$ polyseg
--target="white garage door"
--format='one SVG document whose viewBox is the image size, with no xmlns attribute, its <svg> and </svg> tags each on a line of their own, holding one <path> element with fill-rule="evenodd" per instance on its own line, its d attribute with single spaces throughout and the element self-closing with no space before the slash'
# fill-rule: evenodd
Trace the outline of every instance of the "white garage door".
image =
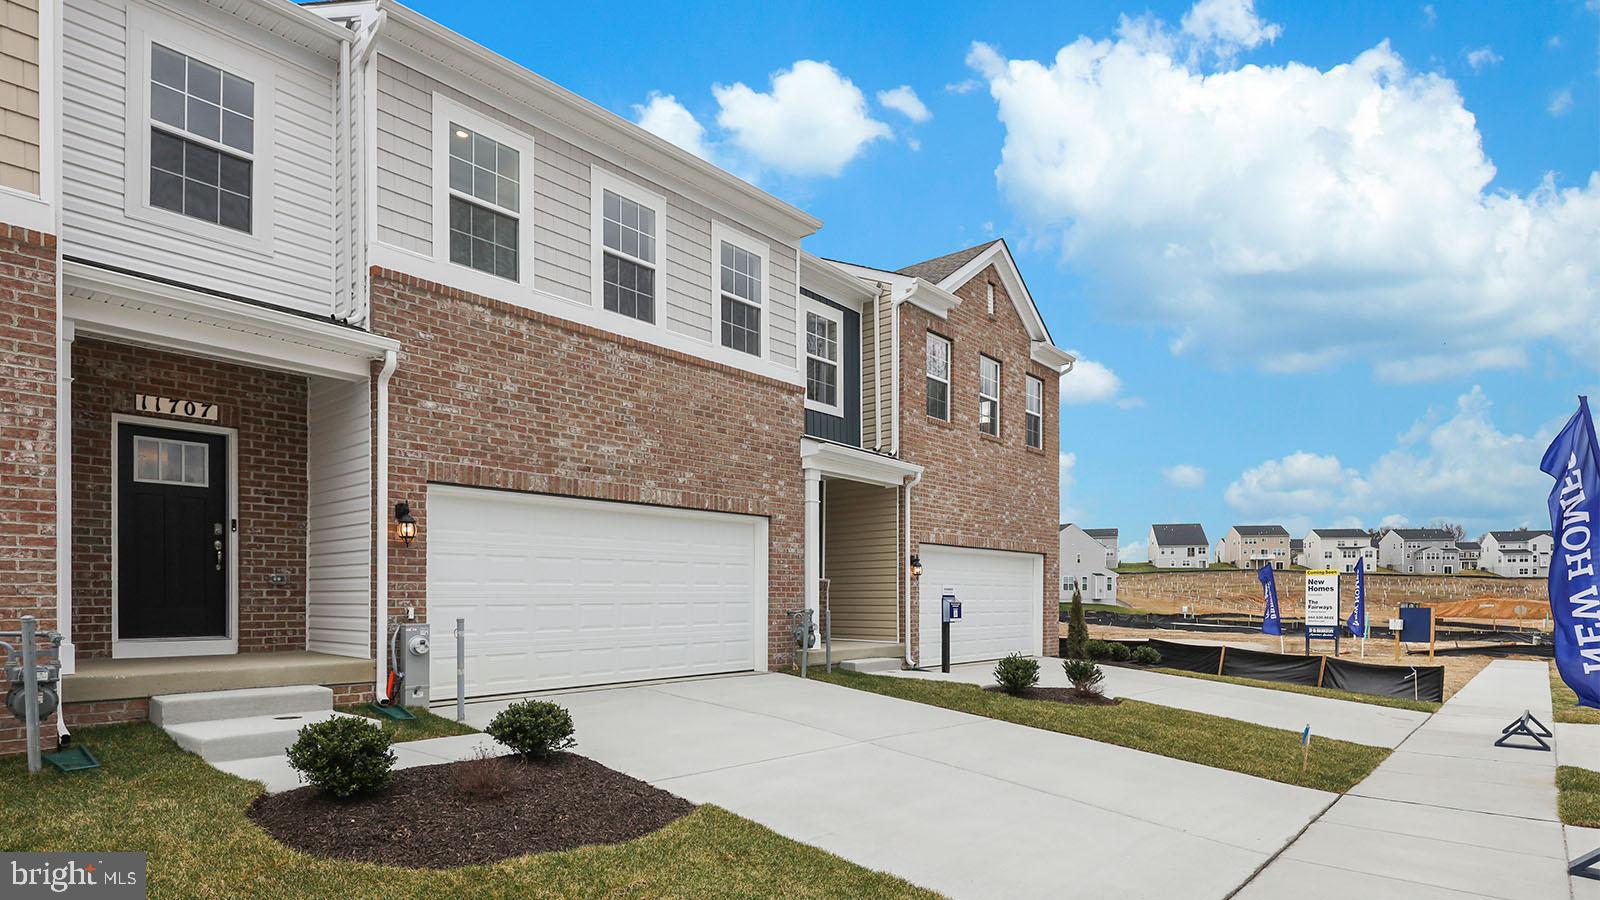
<svg viewBox="0 0 1600 900">
<path fill-rule="evenodd" d="M 963 619 L 952 624 L 951 660 L 961 662 L 997 659 L 1017 651 L 1034 656 L 1040 653 L 1044 610 L 1041 555 L 923 544 L 918 548 L 924 569 L 919 581 L 920 664 L 925 667 L 939 665 L 941 656 L 940 637 L 941 597 L 945 588 L 952 588 L 963 607 Z"/>
<path fill-rule="evenodd" d="M 471 697 L 680 676 L 752 670 L 765 667 L 767 524 L 762 518 L 442 486 L 429 487 L 427 509 L 428 617 L 433 627 L 432 695 L 435 700 L 455 697 L 454 619 L 464 617 L 467 641 L 466 694 Z"/>
</svg>

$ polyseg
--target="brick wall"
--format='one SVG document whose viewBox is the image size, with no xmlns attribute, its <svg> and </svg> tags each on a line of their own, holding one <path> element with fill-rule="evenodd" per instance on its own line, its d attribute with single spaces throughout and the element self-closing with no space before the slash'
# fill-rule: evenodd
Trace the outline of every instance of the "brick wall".
<svg viewBox="0 0 1600 900">
<path fill-rule="evenodd" d="M 901 305 L 901 456 L 926 468 L 921 484 L 912 493 L 911 544 L 930 543 L 1041 554 L 1045 561 L 1040 613 L 1047 638 L 1054 637 L 1060 579 L 1058 563 L 1059 454 L 1058 375 L 1030 360 L 1031 339 L 993 266 L 954 291 L 963 300 L 944 320 L 910 304 Z M 926 416 L 926 333 L 931 330 L 951 340 L 950 421 L 942 421 Z M 979 355 L 986 355 L 1002 363 L 1000 436 L 994 437 L 978 431 Z M 1040 378 L 1044 387 L 1043 448 L 1025 446 L 1025 373 Z M 920 647 L 917 582 L 912 582 L 912 647 Z M 995 315 L 987 314 L 985 284 L 995 285 Z M 1046 639 L 1043 652 L 1055 655 L 1055 641 Z"/>
<path fill-rule="evenodd" d="M 304 648 L 307 516 L 307 383 L 303 377 L 79 336 L 73 346 L 73 637 L 80 659 L 110 656 L 112 571 L 111 536 L 115 524 L 111 504 L 112 414 L 135 414 L 136 393 L 218 403 L 218 425 L 238 429 L 238 572 L 240 653 Z M 286 576 L 281 586 L 269 582 L 275 572 Z M 152 413 L 137 413 L 150 418 L 186 421 Z"/>
<path fill-rule="evenodd" d="M 42 628 L 54 628 L 56 618 L 55 501 L 56 330 L 55 269 L 56 242 L 54 236 L 0 224 L 0 631 L 15 631 L 23 614 L 37 615 Z"/>
<path fill-rule="evenodd" d="M 390 493 L 383 506 L 406 499 L 419 523 L 419 538 L 408 548 L 389 541 L 390 617 L 399 616 L 407 603 L 426 608 L 427 483 L 438 482 L 756 515 L 769 519 L 769 664 L 784 665 L 792 655 L 783 611 L 802 605 L 803 485 L 798 449 L 804 419 L 801 387 L 375 267 L 371 290 L 375 331 L 403 342 L 402 358 L 390 384 Z"/>
</svg>

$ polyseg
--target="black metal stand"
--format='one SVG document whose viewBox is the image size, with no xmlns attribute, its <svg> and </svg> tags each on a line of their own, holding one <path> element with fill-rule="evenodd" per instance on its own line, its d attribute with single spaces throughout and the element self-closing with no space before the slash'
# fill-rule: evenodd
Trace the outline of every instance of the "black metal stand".
<svg viewBox="0 0 1600 900">
<path fill-rule="evenodd" d="M 1553 733 L 1526 710 L 1521 716 L 1502 730 L 1502 737 L 1495 741 L 1494 746 L 1515 749 L 1523 749 L 1549 752 L 1552 747 L 1543 739 L 1553 737 Z M 1512 738 L 1519 737 L 1532 740 L 1537 746 L 1531 746 L 1527 744 L 1508 743 Z"/>
<path fill-rule="evenodd" d="M 946 673 L 950 672 L 950 622 L 947 620 L 941 623 L 941 672 Z"/>
<path fill-rule="evenodd" d="M 1600 880 L 1600 873 L 1595 867 L 1600 864 L 1600 848 L 1580 856 L 1569 863 L 1568 873 L 1572 876 L 1588 878 L 1594 880 Z"/>
</svg>

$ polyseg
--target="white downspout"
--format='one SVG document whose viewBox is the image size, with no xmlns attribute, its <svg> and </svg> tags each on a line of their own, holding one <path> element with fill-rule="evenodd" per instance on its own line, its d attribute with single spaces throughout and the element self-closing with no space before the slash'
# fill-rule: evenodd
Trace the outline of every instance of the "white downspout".
<svg viewBox="0 0 1600 900">
<path fill-rule="evenodd" d="M 913 665 L 911 636 L 912 632 L 911 605 L 911 592 L 914 579 L 911 566 L 911 499 L 912 489 L 922 481 L 922 473 L 918 471 L 904 487 L 904 503 L 903 522 L 905 538 L 903 570 L 905 574 L 906 587 L 903 598 L 903 620 L 905 624 L 905 661 L 908 667 Z"/>
<path fill-rule="evenodd" d="M 812 614 L 812 620 L 820 633 L 822 629 L 820 618 L 821 524 L 821 471 L 815 468 L 806 468 L 804 472 L 805 482 L 805 498 L 804 521 L 805 535 L 804 558 L 804 605 Z"/>
<path fill-rule="evenodd" d="M 388 423 L 389 403 L 389 382 L 397 366 L 398 358 L 395 350 L 387 350 L 377 384 L 377 439 L 376 508 L 374 512 L 374 530 L 376 558 L 375 658 L 375 698 L 382 698 L 386 687 L 387 665 L 388 561 L 389 431 Z"/>
<path fill-rule="evenodd" d="M 339 123 L 337 157 L 342 208 L 346 217 L 355 216 L 350 169 L 354 165 L 351 150 L 352 129 L 350 102 L 351 80 L 351 41 L 340 41 L 339 72 L 339 101 L 338 105 Z M 346 316 L 355 320 L 354 255 L 349 218 L 341 219 L 337 243 L 340 251 L 337 256 L 338 268 L 336 274 L 339 293 L 344 295 Z"/>
</svg>

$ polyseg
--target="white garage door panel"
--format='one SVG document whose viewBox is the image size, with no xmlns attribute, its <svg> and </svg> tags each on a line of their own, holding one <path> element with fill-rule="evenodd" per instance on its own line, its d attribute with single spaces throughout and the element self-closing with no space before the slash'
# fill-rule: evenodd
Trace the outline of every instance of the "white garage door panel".
<svg viewBox="0 0 1600 900">
<path fill-rule="evenodd" d="M 434 699 L 455 696 L 452 632 L 455 617 L 467 619 L 467 694 L 473 696 L 754 669 L 758 661 L 757 610 L 765 607 L 766 524 L 760 518 L 437 486 L 428 493 L 429 620 L 434 624 L 436 654 L 432 673 Z"/>
<path fill-rule="evenodd" d="M 1031 655 L 1041 653 L 1043 610 L 1042 556 L 1031 554 L 922 544 L 918 547 L 924 569 L 919 581 L 919 623 L 922 666 L 938 666 L 941 656 L 941 597 L 945 587 L 952 587 L 963 607 L 963 619 L 952 624 L 952 663 L 997 659 L 1017 651 Z"/>
</svg>

